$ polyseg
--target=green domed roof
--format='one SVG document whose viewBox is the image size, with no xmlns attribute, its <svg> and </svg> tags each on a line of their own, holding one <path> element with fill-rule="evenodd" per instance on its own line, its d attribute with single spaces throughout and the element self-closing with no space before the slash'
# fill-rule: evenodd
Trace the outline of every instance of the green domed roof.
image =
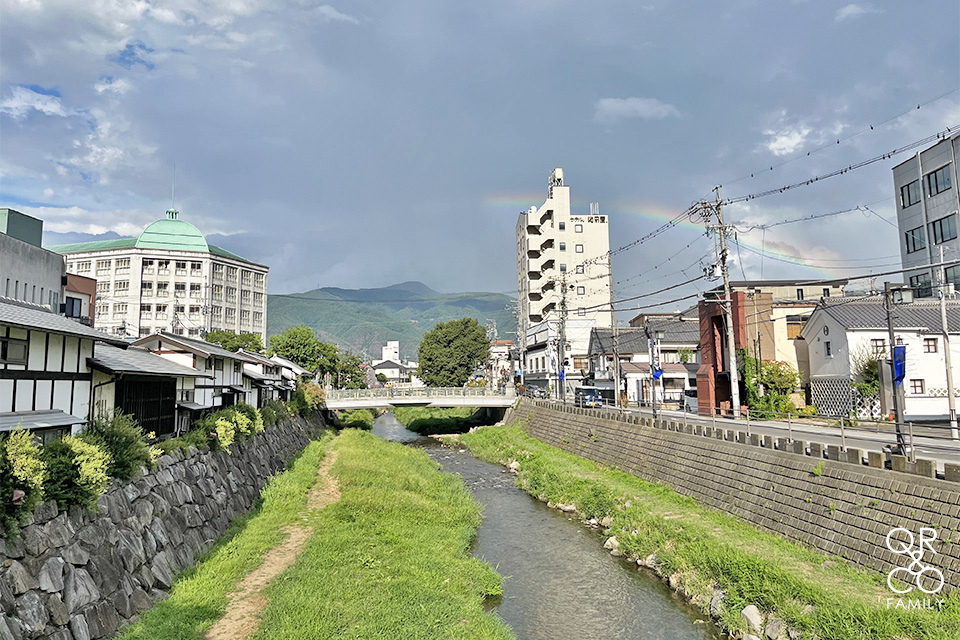
<svg viewBox="0 0 960 640">
<path fill-rule="evenodd" d="M 157 220 L 146 227 L 137 239 L 134 247 L 175 250 L 209 252 L 209 247 L 202 233 L 193 225 L 188 222 L 177 219 L 178 212 L 174 210 L 168 210 L 166 219 Z"/>
</svg>

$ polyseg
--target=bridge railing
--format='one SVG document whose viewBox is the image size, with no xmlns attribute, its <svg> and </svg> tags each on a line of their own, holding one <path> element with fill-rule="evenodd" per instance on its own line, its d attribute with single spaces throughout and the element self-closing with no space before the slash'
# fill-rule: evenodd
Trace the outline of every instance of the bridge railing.
<svg viewBox="0 0 960 640">
<path fill-rule="evenodd" d="M 482 397 L 511 397 L 515 394 L 515 390 L 509 387 L 502 391 L 485 387 L 466 387 L 446 388 L 421 387 L 417 388 L 390 388 L 326 390 L 326 397 L 327 401 L 387 398 L 393 399 L 400 398 L 459 398 Z"/>
</svg>

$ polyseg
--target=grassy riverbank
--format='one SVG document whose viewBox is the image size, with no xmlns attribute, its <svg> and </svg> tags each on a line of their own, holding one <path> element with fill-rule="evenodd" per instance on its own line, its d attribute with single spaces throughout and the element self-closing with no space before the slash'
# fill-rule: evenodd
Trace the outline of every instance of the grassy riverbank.
<svg viewBox="0 0 960 640">
<path fill-rule="evenodd" d="M 272 479 L 262 493 L 260 505 L 246 516 L 238 520 L 217 546 L 203 556 L 196 567 L 181 574 L 171 591 L 171 597 L 143 613 L 140 621 L 118 636 L 119 640 L 200 640 L 208 628 L 224 614 L 227 604 L 227 595 L 242 578 L 258 566 L 267 552 L 281 542 L 285 535 L 280 529 L 299 521 L 306 505 L 307 492 L 316 480 L 317 470 L 332 436 L 326 433 L 321 440 L 311 442 L 288 470 Z"/>
<path fill-rule="evenodd" d="M 396 407 L 393 411 L 396 418 L 408 429 L 422 435 L 461 433 L 482 424 L 481 412 L 474 408 L 461 407 L 457 408 Z"/>
<path fill-rule="evenodd" d="M 746 630 L 740 612 L 751 603 L 802 631 L 804 638 L 820 637 L 833 640 L 900 639 L 947 640 L 960 638 L 960 597 L 952 595 L 940 611 L 908 611 L 887 608 L 886 599 L 893 594 L 886 587 L 883 576 L 854 569 L 840 559 L 827 557 L 759 530 L 727 514 L 704 508 L 670 489 L 566 453 L 527 436 L 518 426 L 488 427 L 462 436 L 458 440 L 487 461 L 506 463 L 515 460 L 519 463 L 518 484 L 534 496 L 558 504 L 575 504 L 582 519 L 611 517 L 610 530 L 625 555 L 641 558 L 656 555 L 656 569 L 706 612 L 718 590 L 725 592 L 720 619 L 729 630 Z"/>
<path fill-rule="evenodd" d="M 365 432 L 347 430 L 334 443 L 339 456 L 331 471 L 341 487 L 341 500 L 309 517 L 316 532 L 294 565 L 265 591 L 269 603 L 256 636 L 258 640 L 296 638 L 411 638 L 506 639 L 514 636 L 497 617 L 483 611 L 484 596 L 501 593 L 501 579 L 490 566 L 469 556 L 468 547 L 480 522 L 480 509 L 457 475 L 442 473 L 424 452 L 381 440 Z"/>
</svg>

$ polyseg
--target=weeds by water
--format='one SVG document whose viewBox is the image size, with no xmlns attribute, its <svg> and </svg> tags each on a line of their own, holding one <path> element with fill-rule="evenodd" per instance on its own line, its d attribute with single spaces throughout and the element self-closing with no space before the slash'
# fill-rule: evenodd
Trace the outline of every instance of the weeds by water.
<svg viewBox="0 0 960 640">
<path fill-rule="evenodd" d="M 455 408 L 401 407 L 396 407 L 393 412 L 398 421 L 408 429 L 422 435 L 461 433 L 484 423 L 479 409 L 465 407 Z"/>
<path fill-rule="evenodd" d="M 732 516 L 703 507 L 665 487 L 564 452 L 527 436 L 518 426 L 483 428 L 458 439 L 478 456 L 492 462 L 519 461 L 518 485 L 542 500 L 574 505 L 583 519 L 613 516 L 610 528 L 625 555 L 643 558 L 655 553 L 660 572 L 675 577 L 692 596 L 692 601 L 708 613 L 715 588 L 726 592 L 720 622 L 730 630 L 744 630 L 740 610 L 753 603 L 766 613 L 773 613 L 803 633 L 803 637 L 837 640 L 895 639 L 954 640 L 960 637 L 960 596 L 951 595 L 941 611 L 909 611 L 887 608 L 886 598 L 894 594 L 887 590 L 883 575 L 855 569 L 841 559 L 831 558 L 764 532 Z"/>
</svg>

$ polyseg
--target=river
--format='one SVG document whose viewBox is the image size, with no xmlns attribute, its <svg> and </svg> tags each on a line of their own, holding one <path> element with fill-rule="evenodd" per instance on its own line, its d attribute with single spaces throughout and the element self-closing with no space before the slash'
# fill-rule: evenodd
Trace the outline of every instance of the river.
<svg viewBox="0 0 960 640">
<path fill-rule="evenodd" d="M 504 578 L 504 595 L 490 604 L 492 610 L 511 626 L 521 640 L 580 640 L 593 638 L 643 640 L 716 640 L 723 637 L 709 620 L 646 570 L 638 571 L 635 564 L 611 556 L 603 548 L 601 534 L 582 525 L 574 518 L 550 508 L 514 486 L 514 476 L 502 467 L 479 460 L 466 451 L 442 446 L 405 428 L 389 412 L 377 418 L 372 432 L 382 438 L 421 447 L 447 471 L 459 474 L 476 500 L 484 506 L 483 519 L 472 548 L 474 556 L 489 562 Z"/>
</svg>

